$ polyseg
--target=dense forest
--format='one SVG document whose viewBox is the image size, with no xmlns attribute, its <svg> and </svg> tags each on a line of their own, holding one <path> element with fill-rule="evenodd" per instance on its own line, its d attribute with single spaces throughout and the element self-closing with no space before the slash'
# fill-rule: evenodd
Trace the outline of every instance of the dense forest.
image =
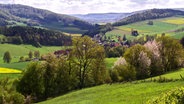
<svg viewBox="0 0 184 104">
<path fill-rule="evenodd" d="M 103 35 L 107 32 L 112 30 L 113 28 L 113 26 L 109 23 L 108 23 L 104 25 L 100 25 L 96 24 L 94 28 L 90 29 L 82 35 L 87 35 L 91 37 L 95 36 L 97 34 L 102 34 Z"/>
<path fill-rule="evenodd" d="M 51 46 L 56 45 L 54 46 L 71 45 L 71 37 L 66 35 L 62 33 L 57 31 L 53 31 L 39 28 L 29 27 L 13 26 L 15 27 L 0 27 L 0 34 L 4 34 L 5 36 L 5 37 L 0 39 L 0 42 L 3 43 L 21 44 L 31 44 L 37 47 L 40 47 L 42 45 L 49 46 L 47 45 Z"/>
</svg>

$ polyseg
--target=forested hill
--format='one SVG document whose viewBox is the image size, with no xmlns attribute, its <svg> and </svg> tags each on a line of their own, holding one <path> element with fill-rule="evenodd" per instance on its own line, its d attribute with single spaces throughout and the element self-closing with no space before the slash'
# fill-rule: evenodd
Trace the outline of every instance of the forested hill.
<svg viewBox="0 0 184 104">
<path fill-rule="evenodd" d="M 128 24 L 132 23 L 146 20 L 153 19 L 163 18 L 170 17 L 178 15 L 184 15 L 184 11 L 169 9 L 150 9 L 152 10 L 148 10 L 141 12 L 137 13 L 122 19 L 117 22 L 116 22 L 112 25 L 117 26 L 119 26 Z"/>
<path fill-rule="evenodd" d="M 16 26 L 12 27 L 0 27 L 0 34 L 4 34 L 5 35 L 0 35 L 0 43 L 4 43 L 21 44 L 32 44 L 32 45 L 37 47 L 41 47 L 41 45 L 48 46 L 56 46 L 71 45 L 71 37 L 64 34 L 58 31 L 47 30 L 45 29 L 31 27 L 25 26 L 27 27 L 21 26 Z"/>
<path fill-rule="evenodd" d="M 89 29 L 93 27 L 92 25 L 87 22 L 86 22 L 75 17 L 70 16 L 62 14 L 53 13 L 53 12 L 47 10 L 39 9 L 27 6 L 16 4 L 0 4 L 0 26 L 13 25 L 20 25 L 37 26 L 44 27 L 57 30 L 60 30 L 64 32 L 77 33 L 83 33 L 84 31 Z"/>
</svg>

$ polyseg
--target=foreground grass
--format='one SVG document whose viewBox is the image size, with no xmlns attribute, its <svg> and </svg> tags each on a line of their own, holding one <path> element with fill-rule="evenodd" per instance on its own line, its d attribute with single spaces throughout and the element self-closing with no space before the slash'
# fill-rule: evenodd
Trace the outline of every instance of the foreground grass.
<svg viewBox="0 0 184 104">
<path fill-rule="evenodd" d="M 157 96 L 161 94 L 163 92 L 165 92 L 177 87 L 184 86 L 184 85 L 183 81 L 176 81 L 178 82 L 159 83 L 152 82 L 142 83 L 134 83 L 116 84 L 108 85 L 108 84 L 90 88 L 82 89 L 84 90 L 75 91 L 70 93 L 53 99 L 44 102 L 38 103 L 41 104 L 144 104 L 147 100 Z"/>
<path fill-rule="evenodd" d="M 181 75 L 180 77 L 181 74 L 184 79 L 184 68 L 181 69 L 173 72 L 169 72 L 169 73 L 158 76 L 151 78 L 154 79 L 159 79 L 159 77 L 164 77 L 170 79 L 181 79 Z M 148 80 L 152 79 L 150 78 L 146 79 Z"/>
<path fill-rule="evenodd" d="M 137 81 L 127 83 L 123 83 L 111 84 L 113 85 L 107 84 L 90 88 L 82 89 L 83 90 L 74 91 L 65 95 L 49 100 L 39 103 L 40 104 L 144 104 L 147 100 L 151 99 L 160 95 L 161 93 L 166 92 L 174 88 L 184 86 L 184 82 L 183 80 L 179 80 L 179 81 L 168 82 L 163 83 L 153 82 L 147 81 L 149 82 Z M 177 79 L 181 79 L 180 75 L 184 75 L 184 68 L 181 69 L 177 71 L 173 72 L 171 72 L 160 76 L 167 78 Z M 115 60 L 115 58 L 106 59 L 106 61 L 111 62 L 110 60 Z M 156 79 L 160 77 L 158 76 L 156 77 L 152 77 Z"/>
</svg>

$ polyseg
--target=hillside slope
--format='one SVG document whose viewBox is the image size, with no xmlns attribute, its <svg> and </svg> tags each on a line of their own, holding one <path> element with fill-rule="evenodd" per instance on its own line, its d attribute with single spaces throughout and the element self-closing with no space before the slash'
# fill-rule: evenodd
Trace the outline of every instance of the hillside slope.
<svg viewBox="0 0 184 104">
<path fill-rule="evenodd" d="M 92 25 L 86 22 L 74 17 L 62 14 L 57 14 L 47 10 L 44 10 L 31 7 L 17 4 L 0 4 L 0 24 L 1 26 L 10 25 L 21 25 L 36 26 L 48 28 L 58 30 L 60 30 L 64 32 L 77 33 L 82 33 L 86 31 L 84 30 L 88 30 L 88 29 L 93 27 Z"/>
<path fill-rule="evenodd" d="M 135 24 L 139 22 L 147 22 L 143 24 L 144 25 L 145 25 L 144 27 L 146 27 L 145 30 L 148 26 L 150 28 L 154 27 L 155 28 L 158 26 L 158 28 L 157 29 L 161 27 L 162 26 L 157 25 L 149 25 L 147 24 L 149 20 L 153 21 L 157 19 L 163 19 L 173 17 L 178 17 L 183 18 L 184 14 L 184 11 L 177 10 L 171 9 L 152 9 L 148 10 L 145 10 L 133 12 L 126 17 L 121 19 L 118 21 L 107 26 L 105 25 L 97 27 L 94 29 L 87 32 L 85 33 L 88 35 L 93 36 L 97 34 L 103 33 L 104 34 L 111 34 L 121 36 L 125 34 L 130 34 L 131 30 L 131 29 L 135 29 L 140 27 L 141 26 L 143 25 L 141 24 L 135 28 L 128 28 L 128 32 L 127 29 L 123 30 L 119 29 L 120 26 L 126 26 L 124 27 L 131 25 L 131 24 Z M 173 25 L 170 23 L 165 23 L 165 25 L 169 24 Z M 175 26 L 176 28 L 178 24 L 174 24 Z M 111 29 L 108 29 L 109 26 L 111 26 Z M 152 32 L 155 33 L 159 33 L 156 31 Z M 183 25 L 181 24 L 180 24 L 178 25 Z M 176 22 L 178 23 L 177 20 Z M 113 34 L 112 32 L 113 29 Z M 182 20 L 181 18 L 180 20 Z M 117 28 L 118 26 L 118 30 Z M 164 30 L 163 32 L 165 32 Z M 131 36 L 130 38 L 132 38 Z"/>
<path fill-rule="evenodd" d="M 95 87 L 83 89 L 84 90 L 75 91 L 59 97 L 39 103 L 40 104 L 84 104 L 88 103 L 86 104 L 145 104 L 146 101 L 155 97 L 159 96 L 161 93 L 166 92 L 174 88 L 184 86 L 184 85 L 183 81 L 174 81 L 172 82 L 159 83 L 157 82 L 141 82 L 123 83 L 108 85 L 103 85 Z M 177 77 L 184 73 L 184 69 L 180 69 L 182 70 L 164 75 L 162 75 L 162 77 L 166 76 L 167 78 L 180 79 L 180 77 Z"/>
<path fill-rule="evenodd" d="M 139 22 L 129 24 L 120 26 L 114 26 L 113 30 L 106 32 L 105 35 L 113 40 L 117 38 L 115 37 L 119 37 L 117 36 L 123 37 L 125 35 L 128 40 L 132 40 L 141 38 L 142 37 L 149 36 L 162 35 L 160 34 L 164 33 L 168 36 L 170 36 L 176 39 L 182 39 L 180 38 L 184 37 L 184 16 L 172 16 L 174 17 L 169 17 L 165 18 L 157 19 L 146 20 Z M 138 31 L 139 35 L 137 36 L 133 36 L 131 33 L 132 29 Z M 151 21 L 153 22 L 153 25 L 149 25 L 148 22 Z"/>
<path fill-rule="evenodd" d="M 117 26 L 119 26 L 128 24 L 137 22 L 146 20 L 155 19 L 170 17 L 180 15 L 184 15 L 184 12 L 179 10 L 167 9 L 149 9 L 151 10 L 147 10 L 140 12 L 136 13 L 132 15 L 122 19 L 117 22 L 116 22 L 112 25 Z"/>
</svg>

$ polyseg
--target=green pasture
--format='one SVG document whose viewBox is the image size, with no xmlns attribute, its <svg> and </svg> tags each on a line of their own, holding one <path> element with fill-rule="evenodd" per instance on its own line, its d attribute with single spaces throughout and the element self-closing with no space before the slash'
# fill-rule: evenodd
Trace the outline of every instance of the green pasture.
<svg viewBox="0 0 184 104">
<path fill-rule="evenodd" d="M 114 64 L 114 62 L 116 62 L 118 58 L 106 58 L 105 60 L 106 64 L 106 67 L 109 69 L 111 69 Z"/>
<path fill-rule="evenodd" d="M 21 45 L 5 44 L 0 44 L 1 49 L 0 50 L 0 63 L 3 63 L 3 56 L 6 51 L 9 51 L 12 57 L 12 62 L 18 62 L 20 57 L 23 56 L 28 57 L 28 55 L 29 51 L 35 52 L 33 51 L 39 51 L 41 55 L 43 54 L 50 53 L 55 52 L 53 51 L 64 49 L 68 47 L 56 46 L 42 46 L 42 48 L 37 48 L 31 45 Z"/>
<path fill-rule="evenodd" d="M 58 97 L 39 103 L 40 104 L 145 104 L 146 101 L 160 95 L 161 93 L 166 92 L 174 88 L 184 86 L 184 85 L 183 81 L 176 81 L 178 82 L 159 83 L 154 82 L 136 83 L 123 83 L 111 84 L 107 84 L 90 88 L 82 89 L 83 90 L 74 91 L 65 95 Z"/>
<path fill-rule="evenodd" d="M 126 35 L 127 39 L 130 40 L 137 38 L 138 37 L 131 36 L 131 31 L 133 30 L 137 30 L 140 35 L 152 35 L 166 33 L 168 35 L 173 37 L 177 39 L 181 39 L 184 35 L 183 32 L 175 33 L 174 31 L 178 29 L 184 28 L 184 18 L 181 16 L 177 16 L 179 17 L 172 17 L 160 19 L 150 20 L 153 21 L 153 25 L 148 25 L 148 20 L 140 22 L 132 23 L 133 24 L 124 25 L 116 27 L 111 31 L 110 31 L 105 34 L 107 37 L 111 37 L 111 40 L 117 40 L 116 36 L 121 36 Z"/>
<path fill-rule="evenodd" d="M 184 68 L 181 69 L 173 72 L 169 72 L 169 73 L 158 76 L 152 78 L 153 79 L 160 79 L 158 78 L 163 77 L 169 79 L 181 79 L 181 75 L 184 79 Z M 145 80 L 150 80 L 151 78 L 149 78 Z"/>
<path fill-rule="evenodd" d="M 0 80 L 3 79 L 7 78 L 12 79 L 16 79 L 21 76 L 21 74 L 17 74 L 11 73 L 13 74 L 9 73 L 11 74 L 0 74 Z"/>
</svg>

